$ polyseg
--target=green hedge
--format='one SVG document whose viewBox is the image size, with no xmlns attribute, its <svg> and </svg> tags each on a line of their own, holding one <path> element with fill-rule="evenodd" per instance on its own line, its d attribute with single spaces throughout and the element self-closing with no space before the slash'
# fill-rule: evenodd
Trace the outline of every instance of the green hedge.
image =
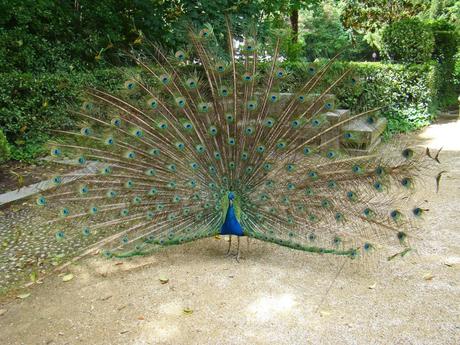
<svg viewBox="0 0 460 345">
<path fill-rule="evenodd" d="M 378 106 L 383 106 L 381 114 L 388 119 L 387 134 L 412 131 L 427 126 L 435 116 L 438 106 L 439 72 L 435 64 L 431 63 L 420 65 L 392 65 L 377 63 L 350 63 L 351 67 L 362 80 L 361 85 L 356 88 L 356 92 L 349 94 L 338 92 L 338 97 L 346 102 L 349 107 L 356 110 L 369 109 Z"/>
<path fill-rule="evenodd" d="M 93 86 L 108 89 L 114 89 L 120 85 L 122 76 L 118 70 L 97 70 L 90 72 L 79 72 L 34 75 L 26 73 L 1 73 L 0 78 L 2 82 L 0 86 L 0 126 L 3 130 L 11 146 L 11 155 L 14 160 L 30 160 L 44 152 L 43 145 L 50 137 L 49 129 L 58 128 L 68 128 L 74 125 L 73 119 L 68 106 L 81 101 L 83 87 Z"/>
<path fill-rule="evenodd" d="M 453 25 L 443 20 L 429 22 L 430 27 L 433 32 L 435 40 L 435 48 L 433 54 L 433 58 L 437 61 L 440 75 L 439 91 L 440 97 L 440 103 L 441 107 L 457 104 L 457 99 L 460 88 L 455 82 L 456 74 L 455 76 L 456 60 L 455 55 L 458 53 L 459 36 Z"/>
<path fill-rule="evenodd" d="M 340 107 L 348 108 L 355 111 L 367 110 L 378 107 L 385 107 L 379 112 L 389 120 L 386 135 L 401 132 L 406 132 L 418 129 L 430 123 L 433 118 L 437 108 L 438 98 L 439 72 L 435 63 L 429 63 L 421 65 L 411 65 L 389 64 L 374 62 L 334 62 L 323 84 L 329 85 L 342 73 L 351 68 L 351 75 L 358 77 L 359 81 L 357 85 L 345 82 L 335 88 L 332 92 L 337 96 Z M 308 71 L 299 63 L 288 66 L 299 81 L 308 78 Z"/>
<path fill-rule="evenodd" d="M 30 74 L 8 73 L 0 75 L 3 81 L 0 87 L 0 127 L 3 128 L 11 147 L 12 158 L 16 160 L 30 160 L 45 152 L 43 145 L 51 136 L 50 129 L 57 128 L 70 128 L 76 124 L 70 110 L 71 106 L 82 101 L 82 90 L 86 87 L 91 86 L 109 90 L 117 90 L 125 79 L 124 73 L 117 69 L 90 71 L 89 72 L 48 74 L 34 76 Z M 334 63 L 323 82 L 324 86 L 328 85 L 347 69 L 351 68 L 353 75 L 358 76 L 361 81 L 356 86 L 346 83 L 337 87 L 333 91 L 337 96 L 341 107 L 349 108 L 356 111 L 365 110 L 382 106 L 386 107 L 380 113 L 389 120 L 387 133 L 404 132 L 416 129 L 428 124 L 433 117 L 433 113 L 437 100 L 438 75 L 435 63 L 420 65 L 404 65 L 362 62 L 339 62 Z M 295 78 L 286 85 L 286 91 L 298 82 L 303 82 L 310 76 L 303 63 L 285 64 Z M 129 68 L 126 73 L 132 73 Z"/>
<path fill-rule="evenodd" d="M 396 62 L 411 63 L 423 63 L 429 61 L 431 58 L 434 47 L 434 36 L 430 27 L 425 23 L 416 18 L 412 18 L 408 19 L 405 19 L 392 23 L 385 28 L 382 35 L 382 49 L 384 54 L 391 60 Z"/>
</svg>

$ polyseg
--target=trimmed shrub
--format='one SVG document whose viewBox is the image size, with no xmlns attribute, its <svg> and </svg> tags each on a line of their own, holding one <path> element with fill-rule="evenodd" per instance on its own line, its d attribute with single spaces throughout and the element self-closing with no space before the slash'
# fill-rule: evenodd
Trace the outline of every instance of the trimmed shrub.
<svg viewBox="0 0 460 345">
<path fill-rule="evenodd" d="M 10 147 L 6 138 L 1 128 L 0 129 L 0 164 L 5 162 L 9 160 L 10 156 Z"/>
<path fill-rule="evenodd" d="M 454 104 L 457 104 L 457 97 L 460 90 L 458 86 L 455 85 L 455 69 L 456 61 L 455 56 L 458 50 L 459 37 L 453 25 L 443 20 L 439 20 L 437 21 L 432 21 L 429 25 L 433 32 L 435 40 L 435 48 L 433 54 L 433 58 L 437 61 L 440 75 L 439 85 L 440 103 L 441 106 L 446 106 Z"/>
<path fill-rule="evenodd" d="M 404 19 L 389 25 L 383 30 L 382 39 L 382 50 L 383 54 L 392 61 L 406 63 L 423 63 L 429 61 L 431 58 L 434 47 L 434 36 L 432 31 L 428 25 L 415 18 Z"/>
<path fill-rule="evenodd" d="M 337 96 L 340 107 L 348 108 L 355 112 L 373 109 L 379 107 L 383 107 L 380 114 L 388 119 L 387 136 L 395 133 L 412 131 L 427 125 L 433 119 L 437 107 L 438 95 L 438 70 L 435 63 L 428 63 L 421 65 L 388 64 L 376 62 L 346 62 L 338 61 L 333 64 L 324 81 L 324 85 L 330 85 L 336 78 L 349 69 L 351 69 L 351 75 L 358 77 L 360 81 L 355 86 L 346 81 L 334 88 L 331 92 Z M 303 64 L 290 64 L 289 67 L 296 77 L 296 82 L 305 81 L 310 77 Z"/>
<path fill-rule="evenodd" d="M 16 160 L 30 160 L 46 152 L 44 144 L 55 135 L 49 130 L 73 128 L 76 124 L 71 111 L 72 107 L 81 102 L 84 88 L 89 86 L 114 92 L 122 86 L 126 76 L 118 68 L 109 70 L 95 70 L 91 72 L 78 72 L 34 75 L 19 73 L 6 73 L 0 75 L 4 82 L 0 86 L 0 124 L 11 145 L 11 157 Z M 354 86 L 346 82 L 331 90 L 338 96 L 339 106 L 349 108 L 356 112 L 383 106 L 382 115 L 388 118 L 389 122 L 387 133 L 404 132 L 417 129 L 428 124 L 432 118 L 437 99 L 437 73 L 436 64 L 410 65 L 387 64 L 381 63 L 336 61 L 322 83 L 329 86 L 341 74 L 351 68 L 353 75 L 360 77 L 361 82 Z M 304 63 L 285 63 L 285 67 L 291 71 L 296 86 L 311 77 Z M 192 73 L 197 66 L 184 66 L 179 73 L 186 75 Z M 293 91 L 289 80 L 282 91 Z M 137 73 L 132 69 L 125 69 L 126 74 Z M 325 63 L 321 60 L 318 64 Z"/>
<path fill-rule="evenodd" d="M 74 118 L 70 111 L 72 105 L 80 103 L 83 89 L 90 86 L 104 89 L 113 90 L 121 84 L 123 76 L 117 69 L 110 70 L 95 70 L 90 73 L 86 72 L 57 73 L 57 74 L 46 73 L 38 75 L 17 72 L 0 74 L 1 83 L 0 88 L 0 126 L 3 130 L 11 145 L 11 158 L 17 160 L 31 160 L 44 152 L 43 144 L 53 135 L 49 130 L 59 128 L 69 128 L 74 126 Z"/>
</svg>

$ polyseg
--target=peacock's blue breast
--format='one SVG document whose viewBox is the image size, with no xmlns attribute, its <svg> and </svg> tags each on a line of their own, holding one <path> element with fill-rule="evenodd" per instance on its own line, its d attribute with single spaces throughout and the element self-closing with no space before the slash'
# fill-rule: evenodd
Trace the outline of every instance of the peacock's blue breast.
<svg viewBox="0 0 460 345">
<path fill-rule="evenodd" d="M 244 234 L 243 229 L 241 225 L 236 217 L 234 208 L 232 204 L 230 204 L 228 208 L 225 220 L 221 228 L 221 232 L 219 232 L 223 235 L 230 235 L 243 236 Z"/>
</svg>

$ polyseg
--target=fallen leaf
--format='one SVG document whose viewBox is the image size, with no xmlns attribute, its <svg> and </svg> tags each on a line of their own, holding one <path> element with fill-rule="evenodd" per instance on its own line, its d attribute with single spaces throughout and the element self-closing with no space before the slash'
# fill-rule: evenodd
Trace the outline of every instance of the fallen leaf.
<svg viewBox="0 0 460 345">
<path fill-rule="evenodd" d="M 0 316 L 4 315 L 7 311 L 7 309 L 0 309 Z"/>
<path fill-rule="evenodd" d="M 63 276 L 62 280 L 63 282 L 67 282 L 73 279 L 74 277 L 74 275 L 72 274 L 67 274 Z"/>
<path fill-rule="evenodd" d="M 215 235 L 214 238 L 218 240 L 221 238 L 220 235 Z"/>
<path fill-rule="evenodd" d="M 124 334 L 130 332 L 127 330 L 123 330 L 125 331 L 121 331 L 120 334 Z"/>
<path fill-rule="evenodd" d="M 434 277 L 434 275 L 430 272 L 426 273 L 423 277 L 424 279 L 428 281 L 433 279 Z"/>
<path fill-rule="evenodd" d="M 145 320 L 144 316 L 140 316 L 136 319 L 141 320 Z"/>
<path fill-rule="evenodd" d="M 29 293 L 23 293 L 25 294 L 21 294 L 17 295 L 17 298 L 22 299 L 28 298 L 31 294 Z"/>
<path fill-rule="evenodd" d="M 160 275 L 159 280 L 161 284 L 165 284 L 169 282 L 169 278 L 162 276 L 161 277 Z"/>
<path fill-rule="evenodd" d="M 187 307 L 188 308 L 184 308 L 183 311 L 184 314 L 189 315 L 193 313 L 193 310 L 192 309 Z"/>
<path fill-rule="evenodd" d="M 369 286 L 367 287 L 370 289 L 374 289 L 377 285 L 377 283 L 375 283 Z"/>
<path fill-rule="evenodd" d="M 123 265 L 123 262 L 118 262 L 114 264 L 117 266 L 122 265 Z"/>
<path fill-rule="evenodd" d="M 112 296 L 113 295 L 109 295 L 101 299 L 101 301 L 105 301 L 111 298 Z"/>
</svg>

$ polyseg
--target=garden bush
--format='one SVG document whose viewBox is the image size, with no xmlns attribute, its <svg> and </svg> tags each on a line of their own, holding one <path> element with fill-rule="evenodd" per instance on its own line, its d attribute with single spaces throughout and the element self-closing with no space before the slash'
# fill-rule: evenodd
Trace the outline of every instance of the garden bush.
<svg viewBox="0 0 460 345">
<path fill-rule="evenodd" d="M 89 72 L 47 73 L 35 76 L 25 73 L 8 73 L 0 75 L 4 82 L 0 86 L 0 124 L 11 145 L 12 158 L 18 160 L 30 160 L 45 152 L 43 144 L 52 136 L 49 130 L 59 128 L 72 128 L 75 124 L 75 118 L 70 110 L 74 106 L 82 101 L 82 92 L 84 88 L 90 86 L 111 91 L 117 90 L 123 83 L 126 77 L 119 69 L 103 69 Z M 324 85 L 328 85 L 347 69 L 351 68 L 351 73 L 361 79 L 358 85 L 344 84 L 336 87 L 332 92 L 337 95 L 340 106 L 358 111 L 384 106 L 380 113 L 389 120 L 387 133 L 406 132 L 427 125 L 432 118 L 437 100 L 438 70 L 434 62 L 421 65 L 405 65 L 363 62 L 336 61 L 324 80 Z M 303 63 L 285 63 L 285 67 L 292 72 L 292 83 L 304 82 L 311 76 Z M 180 73 L 186 75 L 193 72 L 196 66 L 187 66 Z M 133 69 L 125 69 L 126 74 L 133 73 Z M 285 87 L 286 91 L 293 85 L 289 82 Z M 318 64 L 325 63 L 321 60 Z"/>
<path fill-rule="evenodd" d="M 362 34 L 354 33 L 352 37 L 349 32 L 344 28 L 340 20 L 341 9 L 332 1 L 328 1 L 326 5 L 320 6 L 309 12 L 309 16 L 305 19 L 304 28 L 305 34 L 303 35 L 305 56 L 308 61 L 312 61 L 323 58 L 331 58 L 340 52 L 339 59 L 344 60 L 360 61 L 372 58 L 373 49 L 365 42 Z"/>
<path fill-rule="evenodd" d="M 346 81 L 331 91 L 337 96 L 340 107 L 349 108 L 355 112 L 382 107 L 380 114 L 388 119 L 388 126 L 385 135 L 390 135 L 394 133 L 412 131 L 427 125 L 433 118 L 437 108 L 438 96 L 438 87 L 439 73 L 435 63 L 428 63 L 420 65 L 414 65 L 388 64 L 376 62 L 347 62 L 337 61 L 332 66 L 324 81 L 324 85 L 328 85 L 347 70 L 351 68 L 351 75 L 357 77 L 359 81 L 356 86 Z M 301 63 L 287 65 L 299 81 L 309 78 L 308 72 Z"/>
<path fill-rule="evenodd" d="M 11 145 L 11 151 L 12 159 L 19 160 L 30 160 L 44 152 L 43 144 L 50 138 L 49 129 L 68 128 L 74 125 L 74 118 L 69 110 L 73 104 L 81 102 L 82 92 L 84 88 L 89 86 L 113 90 L 121 84 L 122 75 L 115 69 L 110 70 L 95 70 L 91 72 L 45 73 L 37 75 L 16 72 L 0 74 L 1 81 L 0 88 L 0 126 L 3 130 Z"/>
<path fill-rule="evenodd" d="M 400 20 L 389 25 L 383 30 L 382 39 L 382 49 L 384 54 L 392 61 L 406 63 L 423 63 L 429 61 L 431 58 L 434 47 L 434 36 L 432 31 L 428 25 L 416 18 Z"/>
<path fill-rule="evenodd" d="M 433 32 L 435 40 L 435 48 L 433 54 L 433 58 L 437 61 L 440 75 L 439 85 L 440 103 L 442 107 L 458 103 L 457 102 L 457 96 L 460 89 L 455 82 L 455 71 L 456 59 L 455 57 L 458 50 L 459 37 L 453 25 L 443 20 L 439 20 L 433 21 L 429 24 Z"/>
</svg>

